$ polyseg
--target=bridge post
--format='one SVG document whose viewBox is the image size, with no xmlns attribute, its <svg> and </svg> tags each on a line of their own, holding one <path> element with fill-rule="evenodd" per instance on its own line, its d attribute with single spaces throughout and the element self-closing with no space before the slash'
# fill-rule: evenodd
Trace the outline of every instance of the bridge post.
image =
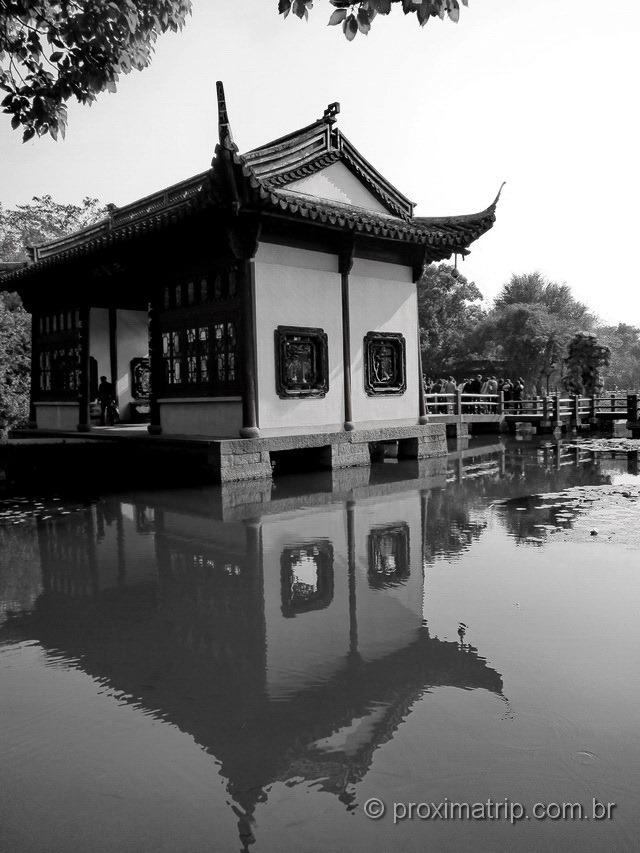
<svg viewBox="0 0 640 853">
<path fill-rule="evenodd" d="M 580 393 L 573 394 L 573 409 L 571 417 L 571 425 L 573 429 L 577 430 L 580 425 Z"/>
<path fill-rule="evenodd" d="M 553 406 L 553 424 L 554 428 L 561 428 L 562 426 L 561 414 L 560 413 L 561 408 L 560 399 L 560 395 L 558 390 L 554 399 Z"/>
<path fill-rule="evenodd" d="M 504 415 L 504 391 L 500 390 L 498 394 L 497 413 L 500 417 Z"/>
<path fill-rule="evenodd" d="M 640 437 L 639 401 L 639 395 L 636 393 L 627 395 L 627 428 L 631 430 L 634 438 Z"/>
<path fill-rule="evenodd" d="M 455 405 L 455 414 L 459 416 L 461 421 L 463 411 L 462 406 L 462 389 L 457 389 Z"/>
<path fill-rule="evenodd" d="M 540 399 L 542 411 L 542 417 L 540 425 L 542 430 L 550 430 L 552 425 L 551 423 L 552 411 L 551 401 L 548 396 L 544 396 Z M 536 398 L 536 411 L 538 407 L 538 398 Z"/>
<path fill-rule="evenodd" d="M 597 397 L 595 392 L 591 395 L 590 406 L 590 424 L 592 428 L 597 427 Z"/>
</svg>

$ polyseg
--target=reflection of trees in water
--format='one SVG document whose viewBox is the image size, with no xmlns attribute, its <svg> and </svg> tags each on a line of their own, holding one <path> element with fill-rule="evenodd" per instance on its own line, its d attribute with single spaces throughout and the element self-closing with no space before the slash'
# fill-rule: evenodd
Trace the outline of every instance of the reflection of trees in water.
<svg viewBox="0 0 640 853">
<path fill-rule="evenodd" d="M 472 512 L 478 503 L 473 494 L 474 489 L 464 482 L 452 484 L 445 489 L 440 489 L 429 492 L 425 528 L 424 558 L 428 563 L 441 556 L 451 557 L 469 549 L 474 541 L 480 537 L 486 526 L 486 521 L 471 518 Z M 479 481 L 473 481 L 473 485 L 477 488 Z"/>
<path fill-rule="evenodd" d="M 35 521 L 28 521 L 17 524 L 0 525 L 0 625 L 11 612 L 28 610 L 32 607 L 41 591 L 41 577 Z"/>
<path fill-rule="evenodd" d="M 456 478 L 446 489 L 429 491 L 424 558 L 428 563 L 440 556 L 453 557 L 469 549 L 480 537 L 487 526 L 486 514 L 488 507 L 495 504 L 495 512 L 507 531 L 519 540 L 538 545 L 543 544 L 540 525 L 567 524 L 556 516 L 568 510 L 564 505 L 542 510 L 534 508 L 550 503 L 541 496 L 564 491 L 575 486 L 609 484 L 611 477 L 601 472 L 601 461 L 580 451 L 566 451 L 561 444 L 524 444 L 508 440 L 505 444 L 504 463 L 500 472 L 498 462 L 500 454 L 493 450 L 483 456 L 481 449 L 461 461 L 450 461 L 449 466 Z"/>
<path fill-rule="evenodd" d="M 544 525 L 551 527 L 570 527 L 577 514 L 577 510 L 567 506 L 567 498 L 558 497 L 559 493 L 578 486 L 607 485 L 611 483 L 611 477 L 601 471 L 600 461 L 591 460 L 582 464 L 567 464 L 562 467 L 528 468 L 526 472 L 527 494 L 520 496 L 509 497 L 495 507 L 495 511 L 508 533 L 515 537 L 518 542 L 539 546 L 544 544 Z"/>
</svg>

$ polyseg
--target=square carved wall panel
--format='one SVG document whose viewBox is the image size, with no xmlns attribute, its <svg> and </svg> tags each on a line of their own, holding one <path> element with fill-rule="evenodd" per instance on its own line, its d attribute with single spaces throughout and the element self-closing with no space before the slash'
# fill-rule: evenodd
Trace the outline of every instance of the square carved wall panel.
<svg viewBox="0 0 640 853">
<path fill-rule="evenodd" d="M 364 339 L 364 375 L 365 391 L 369 396 L 386 395 L 402 395 L 406 389 L 406 346 L 404 336 L 400 333 L 386 332 L 368 332 Z"/>
<path fill-rule="evenodd" d="M 275 332 L 276 391 L 281 399 L 324 397 L 328 390 L 328 346 L 327 335 L 322 329 L 314 328 L 279 326 Z"/>
</svg>

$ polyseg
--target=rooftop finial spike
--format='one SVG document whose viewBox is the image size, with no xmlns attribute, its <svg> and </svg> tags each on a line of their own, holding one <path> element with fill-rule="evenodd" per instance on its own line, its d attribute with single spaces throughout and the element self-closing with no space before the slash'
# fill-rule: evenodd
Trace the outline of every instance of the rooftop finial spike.
<svg viewBox="0 0 640 853">
<path fill-rule="evenodd" d="M 218 119 L 219 141 L 220 145 L 227 149 L 236 149 L 231 131 L 227 110 L 224 88 L 222 81 L 217 81 L 216 84 L 218 108 Z"/>
<path fill-rule="evenodd" d="M 494 201 L 492 206 L 496 206 L 501 196 L 502 191 L 505 185 L 506 185 L 506 181 L 503 181 L 500 187 L 497 195 Z"/>
</svg>

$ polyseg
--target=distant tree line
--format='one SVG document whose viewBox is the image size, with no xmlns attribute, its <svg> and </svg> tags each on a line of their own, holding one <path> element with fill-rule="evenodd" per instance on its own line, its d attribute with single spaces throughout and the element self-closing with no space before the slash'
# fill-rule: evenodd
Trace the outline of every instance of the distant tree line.
<svg viewBox="0 0 640 853">
<path fill-rule="evenodd" d="M 475 373 L 492 374 L 523 379 L 528 393 L 548 394 L 557 387 L 570 392 L 591 394 L 602 388 L 640 388 L 640 328 L 624 324 L 613 326 L 603 325 L 588 307 L 575 298 L 569 286 L 547 280 L 538 272 L 515 275 L 502 287 L 492 304 L 484 307 L 481 292 L 449 263 L 428 266 L 418 285 L 418 297 L 423 369 L 425 375 L 435 379 L 453 375 L 457 380 Z"/>
</svg>

